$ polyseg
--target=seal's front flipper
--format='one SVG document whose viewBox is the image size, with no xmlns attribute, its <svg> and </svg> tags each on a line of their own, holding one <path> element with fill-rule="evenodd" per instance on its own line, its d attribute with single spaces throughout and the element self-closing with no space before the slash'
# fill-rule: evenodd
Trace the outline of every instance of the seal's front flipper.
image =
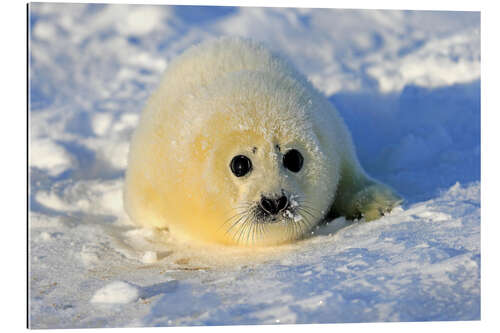
<svg viewBox="0 0 500 333">
<path fill-rule="evenodd" d="M 357 212 L 360 217 L 364 217 L 366 221 L 374 220 L 379 218 L 390 212 L 395 207 L 401 204 L 403 200 L 399 195 L 388 186 L 375 182 L 372 184 L 363 188 L 353 196 L 352 201 L 353 210 Z"/>
<path fill-rule="evenodd" d="M 378 219 L 391 211 L 395 207 L 401 204 L 403 200 L 396 192 L 389 187 L 385 185 L 363 177 L 361 180 L 344 182 L 341 182 L 333 208 L 339 214 L 349 219 L 359 219 L 363 218 L 367 221 Z"/>
</svg>

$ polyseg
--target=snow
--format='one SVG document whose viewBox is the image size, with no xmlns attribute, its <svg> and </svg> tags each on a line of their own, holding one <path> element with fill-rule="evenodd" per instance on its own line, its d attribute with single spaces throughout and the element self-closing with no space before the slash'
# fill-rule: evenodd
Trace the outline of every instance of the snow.
<svg viewBox="0 0 500 333">
<path fill-rule="evenodd" d="M 30 160 L 30 166 L 36 167 L 44 170 L 52 176 L 56 176 L 63 172 L 71 166 L 71 155 L 67 153 L 65 149 L 51 140 L 47 139 L 41 139 L 32 143 L 37 145 L 37 149 L 31 151 Z"/>
<path fill-rule="evenodd" d="M 138 289 L 134 287 L 127 283 L 120 281 L 115 281 L 98 290 L 94 295 L 90 301 L 92 303 L 113 303 L 122 304 L 129 303 L 134 301 L 138 298 L 139 294 Z"/>
<path fill-rule="evenodd" d="M 158 260 L 157 257 L 157 253 L 153 251 L 146 251 L 143 256 L 142 258 L 142 262 L 146 264 L 150 264 L 155 262 Z"/>
<path fill-rule="evenodd" d="M 30 4 L 30 100 L 29 321 L 32 328 L 53 328 L 351 322 L 393 321 L 480 320 L 480 207 L 480 21 L 478 12 L 447 12 L 211 7 L 140 6 L 81 4 L 38 4 Z M 362 164 L 371 175 L 391 185 L 406 198 L 404 205 L 381 219 L 368 223 L 338 218 L 301 242 L 275 247 L 253 249 L 189 243 L 176 238 L 167 231 L 134 228 L 123 209 L 122 188 L 130 137 L 138 122 L 140 110 L 171 60 L 192 44 L 221 34 L 240 35 L 264 41 L 285 55 L 334 103 L 350 128 Z"/>
</svg>

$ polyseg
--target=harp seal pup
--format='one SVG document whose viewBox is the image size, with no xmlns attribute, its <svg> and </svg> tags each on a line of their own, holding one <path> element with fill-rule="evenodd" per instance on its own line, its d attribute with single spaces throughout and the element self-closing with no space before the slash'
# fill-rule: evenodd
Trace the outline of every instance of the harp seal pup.
<svg viewBox="0 0 500 333">
<path fill-rule="evenodd" d="M 259 43 L 241 38 L 223 37 L 191 47 L 169 65 L 158 87 L 147 102 L 131 141 L 124 191 L 124 207 L 135 224 L 146 227 L 167 228 L 174 234 L 204 241 L 245 245 L 272 245 L 302 239 L 316 226 L 332 216 L 344 216 L 348 219 L 364 218 L 370 220 L 379 218 L 402 201 L 393 190 L 369 177 L 363 170 L 357 158 L 350 133 L 336 109 L 286 60 Z"/>
</svg>

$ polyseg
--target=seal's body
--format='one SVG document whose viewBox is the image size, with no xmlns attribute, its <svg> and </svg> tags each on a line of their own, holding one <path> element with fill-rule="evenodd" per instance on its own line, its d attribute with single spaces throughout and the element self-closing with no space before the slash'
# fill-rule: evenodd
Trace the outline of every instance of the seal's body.
<svg viewBox="0 0 500 333">
<path fill-rule="evenodd" d="M 131 142 L 124 194 L 125 207 L 132 220 L 139 225 L 169 229 L 173 232 L 193 238 L 230 244 L 277 244 L 301 238 L 333 212 L 351 219 L 364 217 L 368 220 L 377 218 L 393 208 L 401 200 L 392 190 L 368 177 L 358 162 L 349 131 L 333 106 L 300 74 L 285 60 L 258 43 L 236 38 L 222 38 L 192 47 L 170 64 L 158 88 L 148 100 Z"/>
</svg>

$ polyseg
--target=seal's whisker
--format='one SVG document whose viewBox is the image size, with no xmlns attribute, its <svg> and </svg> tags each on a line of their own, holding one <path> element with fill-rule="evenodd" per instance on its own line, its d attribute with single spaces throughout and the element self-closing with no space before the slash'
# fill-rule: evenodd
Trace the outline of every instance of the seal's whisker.
<svg viewBox="0 0 500 333">
<path fill-rule="evenodd" d="M 251 221 L 249 216 L 248 215 L 244 222 L 241 226 L 241 227 L 238 238 L 238 243 L 243 236 L 243 239 L 246 232 L 246 231 L 250 225 Z"/>
<path fill-rule="evenodd" d="M 298 204 L 301 205 L 298 207 L 305 207 L 315 211 L 315 212 L 319 212 L 319 210 L 315 208 L 314 207 L 314 203 L 307 201 L 302 201 Z"/>
<path fill-rule="evenodd" d="M 238 212 L 230 217 L 222 224 L 220 228 L 225 227 L 230 224 L 225 233 L 230 234 L 233 241 L 239 243 L 250 245 L 255 244 L 267 234 L 268 230 L 268 223 L 265 217 L 263 218 L 255 202 L 249 201 L 244 201 L 237 207 L 232 210 Z M 284 228 L 283 232 L 286 239 L 293 240 L 305 238 L 304 237 L 321 214 L 314 206 L 311 202 L 304 200 L 297 196 L 292 199 L 298 203 L 288 211 L 293 215 L 283 214 L 282 218 L 288 222 L 284 224 Z"/>
<path fill-rule="evenodd" d="M 305 203 L 312 204 L 312 202 L 311 201 L 307 201 L 302 199 L 300 197 L 293 199 L 298 203 L 300 204 Z"/>
<path fill-rule="evenodd" d="M 249 230 L 252 224 L 253 223 L 249 220 L 248 219 L 243 227 L 243 231 L 241 235 L 242 242 L 245 238 L 246 235 L 246 239 L 245 243 L 248 243 L 248 240 Z"/>
<path fill-rule="evenodd" d="M 307 222 L 306 228 L 306 232 L 308 232 L 312 231 L 313 226 L 317 224 L 313 222 L 314 223 L 311 223 L 311 219 L 309 218 L 305 218 L 305 219 Z"/>
<path fill-rule="evenodd" d="M 298 210 L 302 212 L 303 212 L 309 216 L 314 220 L 316 220 L 317 217 L 306 208 L 302 207 Z"/>
<path fill-rule="evenodd" d="M 316 219 L 320 216 L 323 215 L 318 209 L 314 208 L 314 207 L 310 202 L 306 201 L 303 201 L 299 203 L 299 205 L 298 209 L 302 209 L 302 210 L 307 212 L 311 215 L 313 215 L 313 219 L 315 220 Z"/>
<path fill-rule="evenodd" d="M 229 232 L 232 228 L 238 224 L 249 215 L 247 214 L 249 213 L 245 214 L 238 218 L 238 220 L 232 224 L 228 230 L 227 229 L 226 234 L 229 233 Z"/>
<path fill-rule="evenodd" d="M 295 223 L 290 223 L 286 225 L 286 229 L 288 238 L 292 237 L 294 236 L 296 232 L 295 227 Z"/>
<path fill-rule="evenodd" d="M 303 208 L 302 207 L 298 210 L 300 214 L 301 213 L 303 212 L 309 215 L 309 219 L 306 215 L 302 214 L 300 215 L 303 217 L 304 221 L 299 221 L 304 228 L 303 230 L 301 227 L 302 234 L 306 233 L 305 232 L 305 230 L 309 229 L 311 225 L 310 218 L 314 220 L 313 221 L 315 220 L 315 216 L 312 214 L 308 212 Z"/>
<path fill-rule="evenodd" d="M 255 202 L 249 201 L 243 201 L 245 202 L 241 202 L 237 207 L 239 208 L 243 208 L 247 209 L 255 204 L 253 203 Z"/>
<path fill-rule="evenodd" d="M 302 229 L 302 224 L 299 222 L 295 222 L 294 225 L 296 230 L 297 230 L 299 231 L 295 233 L 294 238 L 295 239 L 297 239 L 301 236 L 304 231 Z"/>
<path fill-rule="evenodd" d="M 224 223 L 222 223 L 218 229 L 218 231 L 224 227 L 227 223 L 231 222 L 231 220 L 235 219 L 247 213 L 247 211 L 243 211 L 236 214 L 225 220 Z"/>
<path fill-rule="evenodd" d="M 253 234 L 255 227 L 255 223 L 253 219 L 251 219 L 249 223 L 249 225 L 246 232 L 247 232 L 246 239 L 246 243 L 249 244 L 251 238 L 253 243 Z M 249 237 L 252 236 L 252 238 Z"/>
<path fill-rule="evenodd" d="M 258 229 L 259 225 L 255 223 L 254 224 L 254 229 L 252 242 L 255 243 L 255 242 L 257 238 L 258 236 L 259 238 Z"/>
<path fill-rule="evenodd" d="M 234 215 L 227 219 L 221 226 L 221 228 L 228 223 L 235 219 L 237 219 L 247 214 L 246 210 L 245 212 L 242 212 Z"/>
<path fill-rule="evenodd" d="M 307 217 L 303 216 L 304 221 L 299 221 L 299 226 L 301 231 L 299 235 L 298 239 L 300 239 L 304 238 L 305 232 L 308 228 L 309 230 L 309 219 Z"/>
<path fill-rule="evenodd" d="M 314 218 L 319 218 L 319 217 L 324 214 L 322 213 L 318 210 L 311 206 L 306 205 L 302 205 L 300 208 L 308 212 L 313 215 L 314 215 Z"/>
<path fill-rule="evenodd" d="M 297 199 L 298 204 L 299 202 L 299 207 L 303 207 L 307 208 L 312 211 L 316 213 L 318 213 L 318 215 L 322 215 L 319 213 L 321 213 L 318 209 L 314 207 L 314 203 L 309 201 L 303 200 L 301 200 Z"/>
<path fill-rule="evenodd" d="M 229 232 L 234 226 L 238 224 L 242 225 L 244 224 L 247 217 L 247 215 L 245 215 L 236 223 L 231 226 L 231 228 L 226 232 Z M 233 229 L 233 232 L 230 233 L 232 234 L 231 236 L 233 241 L 236 241 L 236 234 L 237 236 L 238 232 L 241 232 L 241 225 L 239 229 L 237 228 Z"/>
<path fill-rule="evenodd" d="M 248 245 L 249 237 L 255 224 L 252 222 L 250 222 L 246 232 L 246 242 Z"/>
<path fill-rule="evenodd" d="M 254 235 L 255 233 L 255 223 L 251 223 L 250 232 L 248 233 L 252 236 L 247 238 L 251 239 L 251 242 L 253 245 L 255 237 Z"/>
<path fill-rule="evenodd" d="M 302 227 L 300 221 L 298 221 L 293 223 L 294 229 L 294 239 L 297 239 L 303 232 Z"/>
<path fill-rule="evenodd" d="M 252 240 L 252 243 L 255 244 L 255 242 L 259 239 L 257 238 L 258 236 L 258 224 L 254 223 L 252 224 L 254 224 L 254 228 Z"/>
<path fill-rule="evenodd" d="M 249 209 L 249 207 L 251 207 L 253 203 L 249 202 L 243 202 L 237 206 L 230 209 L 224 212 L 226 214 L 228 214 L 234 211 L 244 210 L 245 211 Z"/>
<path fill-rule="evenodd" d="M 243 235 L 244 231 L 248 226 L 249 218 L 248 214 L 245 219 L 240 228 L 239 233 L 237 230 L 238 236 L 237 243 L 240 243 L 241 236 Z"/>
<path fill-rule="evenodd" d="M 259 237 L 265 234 L 265 225 L 261 223 L 258 224 L 259 228 Z"/>
<path fill-rule="evenodd" d="M 302 233 L 301 227 L 300 225 L 300 221 L 297 221 L 293 220 L 292 226 L 293 224 L 294 233 L 293 237 L 296 239 L 299 234 Z"/>
<path fill-rule="evenodd" d="M 311 223 L 310 223 L 308 218 L 304 218 L 307 223 L 307 225 L 305 221 L 304 223 L 304 231 L 301 235 L 301 239 L 305 238 L 310 230 L 311 230 Z"/>
<path fill-rule="evenodd" d="M 307 222 L 307 228 L 310 230 L 312 226 L 314 226 L 316 223 L 316 218 L 314 217 L 309 218 L 305 217 L 305 221 Z M 313 219 L 315 220 L 312 220 L 312 224 L 311 222 L 311 219 Z"/>
<path fill-rule="evenodd" d="M 303 214 L 304 212 L 303 217 L 307 217 L 311 219 L 316 220 L 315 214 L 314 216 L 312 213 L 311 213 L 305 210 L 302 210 L 302 212 Z"/>
</svg>

